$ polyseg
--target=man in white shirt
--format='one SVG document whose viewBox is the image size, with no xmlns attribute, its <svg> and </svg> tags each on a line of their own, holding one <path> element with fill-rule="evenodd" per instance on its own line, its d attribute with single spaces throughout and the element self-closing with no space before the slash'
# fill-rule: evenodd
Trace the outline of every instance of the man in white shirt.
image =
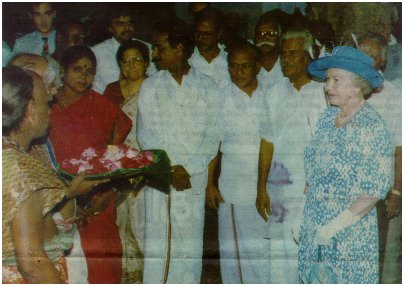
<svg viewBox="0 0 404 286">
<path fill-rule="evenodd" d="M 195 15 L 195 25 L 194 29 L 195 45 L 194 52 L 189 61 L 190 65 L 216 82 L 219 87 L 227 86 L 230 82 L 230 77 L 227 66 L 227 54 L 224 49 L 224 45 L 218 44 L 223 32 L 222 24 L 224 17 L 221 12 L 213 8 L 206 8 Z"/>
<path fill-rule="evenodd" d="M 111 33 L 112 37 L 96 45 L 91 48 L 95 55 L 97 60 L 97 69 L 92 88 L 99 93 L 103 94 L 106 87 L 109 83 L 119 80 L 120 70 L 116 58 L 116 54 L 120 45 L 125 41 L 133 38 L 134 34 L 134 28 L 132 16 L 130 10 L 121 7 L 115 8 L 111 7 L 111 9 L 108 13 L 109 21 L 108 31 Z M 155 66 L 150 63 L 147 73 L 150 75 L 156 72 Z M 151 50 L 151 45 L 138 39 L 136 39 L 146 44 Z"/>
<path fill-rule="evenodd" d="M 271 85 L 284 77 L 281 69 L 279 55 L 279 41 L 281 34 L 281 26 L 272 15 L 272 13 L 265 13 L 259 19 L 255 27 L 254 42 L 260 53 L 260 58 L 261 68 L 257 78 L 264 90 L 266 90 Z"/>
<path fill-rule="evenodd" d="M 272 217 L 270 217 L 270 229 L 268 233 L 271 243 L 271 283 L 298 283 L 297 259 L 298 253 L 298 247 L 292 235 L 292 227 L 296 233 L 299 227 L 304 204 L 305 177 L 304 170 L 304 149 L 313 137 L 317 121 L 321 113 L 327 106 L 322 84 L 311 80 L 307 72 L 307 67 L 311 60 L 309 51 L 313 44 L 313 38 L 307 30 L 290 30 L 281 37 L 281 62 L 282 70 L 287 79 L 276 83 L 267 91 L 266 103 L 269 115 L 268 121 L 273 129 L 270 135 L 262 134 L 259 165 L 258 193 L 262 193 L 266 190 L 268 174 L 271 165 L 272 151 L 268 143 L 274 143 L 274 160 L 283 164 L 290 174 L 290 184 L 272 185 L 269 191 L 271 198 Z M 266 212 L 269 207 L 269 198 L 264 198 L 261 202 L 257 202 L 257 207 L 263 218 L 267 219 Z M 298 240 L 298 234 L 295 235 Z"/>
<path fill-rule="evenodd" d="M 13 51 L 13 56 L 21 53 L 28 53 L 46 56 L 47 55 L 51 55 L 55 50 L 55 39 L 56 33 L 52 26 L 56 16 L 56 12 L 51 4 L 53 3 L 45 2 L 43 3 L 30 3 L 30 9 L 29 14 L 35 26 L 35 31 L 24 36 L 18 39 L 16 39 Z"/>
<path fill-rule="evenodd" d="M 209 178 L 207 190 L 207 201 L 210 207 L 218 210 L 221 276 L 223 284 L 234 283 L 270 283 L 269 241 L 266 237 L 268 224 L 262 220 L 256 208 L 257 192 L 256 193 L 259 153 L 261 120 L 267 117 L 264 107 L 264 93 L 256 77 L 260 68 L 258 51 L 251 43 L 244 43 L 232 48 L 229 52 L 228 61 L 232 83 L 220 90 L 220 123 L 221 143 L 220 148 L 222 153 L 221 172 L 219 180 L 220 193 L 214 183 L 213 175 L 217 159 L 213 160 L 209 170 Z"/>
<path fill-rule="evenodd" d="M 402 123 L 401 119 L 402 93 L 401 89 L 385 79 L 382 88 L 379 92 L 374 93 L 367 100 L 378 112 L 387 124 L 392 136 L 392 141 L 395 147 L 395 177 L 394 184 L 385 201 L 386 208 L 385 212 L 382 207 L 378 205 L 379 225 L 379 237 L 382 242 L 381 249 L 385 251 L 382 268 L 380 283 L 401 283 L 401 254 L 402 216 L 401 212 L 402 178 L 401 156 L 402 152 Z M 387 56 L 387 42 L 384 37 L 378 34 L 372 33 L 362 37 L 359 41 L 359 48 L 374 59 L 374 68 L 381 71 L 386 64 Z M 389 219 L 387 228 L 386 229 L 387 219 Z"/>
<path fill-rule="evenodd" d="M 202 267 L 204 210 L 208 165 L 218 151 L 217 115 L 219 98 L 215 83 L 192 67 L 187 63 L 194 47 L 190 38 L 186 31 L 186 24 L 178 19 L 157 24 L 153 45 L 153 59 L 160 71 L 143 82 L 139 95 L 138 110 L 138 142 L 141 149 L 165 149 L 171 161 L 172 187 L 168 195 L 149 187 L 145 187 L 146 215 L 146 222 L 144 254 L 144 283 L 200 283 Z"/>
</svg>

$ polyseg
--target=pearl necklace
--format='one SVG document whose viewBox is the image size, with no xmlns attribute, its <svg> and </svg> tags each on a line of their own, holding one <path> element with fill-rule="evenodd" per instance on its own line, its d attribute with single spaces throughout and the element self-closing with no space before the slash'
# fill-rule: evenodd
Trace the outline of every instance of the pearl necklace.
<svg viewBox="0 0 404 286">
<path fill-rule="evenodd" d="M 357 114 L 358 110 L 359 112 L 364 105 L 365 101 L 364 99 L 354 110 L 351 115 L 345 117 L 341 117 L 341 113 L 338 114 L 336 118 L 336 126 L 339 127 L 343 126 L 349 122 L 356 114 Z"/>
</svg>

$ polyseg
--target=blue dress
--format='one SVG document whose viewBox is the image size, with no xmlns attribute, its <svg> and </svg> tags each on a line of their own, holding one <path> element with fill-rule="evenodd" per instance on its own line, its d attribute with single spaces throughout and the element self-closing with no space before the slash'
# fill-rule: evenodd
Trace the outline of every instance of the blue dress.
<svg viewBox="0 0 404 286">
<path fill-rule="evenodd" d="M 335 120 L 340 108 L 334 107 L 328 108 L 318 121 L 315 135 L 312 142 L 305 148 L 305 165 L 306 179 L 309 186 L 300 234 L 299 257 L 299 277 L 317 261 L 317 246 L 312 243 L 317 228 L 325 225 L 354 203 L 363 192 L 375 198 L 384 199 L 393 182 L 393 149 L 388 129 L 378 113 L 367 102 L 363 107 L 346 125 L 339 128 L 335 127 Z M 374 208 L 353 225 L 337 233 L 332 240 L 332 246 L 322 246 L 323 261 L 331 266 L 338 277 L 338 283 L 379 283 L 378 233 L 376 209 Z"/>
</svg>

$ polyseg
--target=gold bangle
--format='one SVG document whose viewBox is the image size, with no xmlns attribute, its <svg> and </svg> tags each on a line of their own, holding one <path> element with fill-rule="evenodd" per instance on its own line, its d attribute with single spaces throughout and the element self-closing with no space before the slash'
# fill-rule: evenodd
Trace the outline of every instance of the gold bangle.
<svg viewBox="0 0 404 286">
<path fill-rule="evenodd" d="M 393 194 L 401 197 L 401 193 L 397 190 L 393 189 L 391 189 L 391 193 Z"/>
</svg>

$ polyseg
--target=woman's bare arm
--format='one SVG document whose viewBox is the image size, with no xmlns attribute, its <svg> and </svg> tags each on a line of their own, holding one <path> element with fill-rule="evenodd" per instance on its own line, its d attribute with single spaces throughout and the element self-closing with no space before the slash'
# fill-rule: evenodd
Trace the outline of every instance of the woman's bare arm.
<svg viewBox="0 0 404 286">
<path fill-rule="evenodd" d="M 44 201 L 42 197 L 41 190 L 33 194 L 22 206 L 13 219 L 11 223 L 11 233 L 14 246 L 18 269 L 28 284 L 29 283 L 63 283 L 51 260 L 48 257 L 44 249 L 44 238 L 46 235 L 46 229 L 44 229 L 44 218 L 42 214 L 42 208 Z"/>
</svg>

